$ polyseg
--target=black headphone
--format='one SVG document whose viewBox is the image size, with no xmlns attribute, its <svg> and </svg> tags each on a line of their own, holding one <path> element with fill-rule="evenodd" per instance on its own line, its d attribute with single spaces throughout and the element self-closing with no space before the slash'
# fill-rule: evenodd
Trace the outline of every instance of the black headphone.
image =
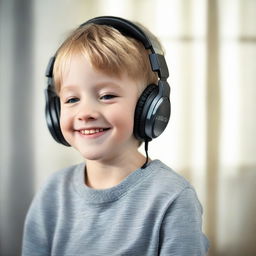
<svg viewBox="0 0 256 256">
<path fill-rule="evenodd" d="M 151 84 L 147 86 L 141 95 L 136 105 L 134 121 L 134 136 L 141 141 L 149 141 L 159 136 L 163 132 L 167 125 L 170 117 L 171 107 L 169 96 L 170 94 L 170 88 L 167 79 L 169 75 L 168 68 L 163 54 L 159 52 L 160 46 L 158 42 L 150 37 L 143 29 L 131 22 L 122 18 L 109 16 L 102 16 L 91 19 L 80 25 L 80 27 L 89 24 L 94 23 L 92 24 L 107 25 L 113 27 L 119 31 L 125 36 L 129 36 L 136 39 L 142 43 L 146 49 L 150 49 L 149 60 L 151 65 L 152 71 L 157 72 L 159 77 L 158 84 L 159 85 Z M 55 91 L 53 79 L 53 68 L 56 55 L 50 59 L 46 72 L 47 82 L 47 89 L 45 89 L 46 104 L 45 111 L 46 119 L 48 128 L 52 136 L 57 142 L 67 146 L 70 146 L 63 136 L 61 130 L 59 118 L 60 118 L 60 100 Z"/>
</svg>

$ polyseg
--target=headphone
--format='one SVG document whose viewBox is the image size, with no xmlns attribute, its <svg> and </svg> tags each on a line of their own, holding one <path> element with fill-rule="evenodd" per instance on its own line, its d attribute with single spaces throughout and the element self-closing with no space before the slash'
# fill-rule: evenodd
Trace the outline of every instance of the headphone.
<svg viewBox="0 0 256 256">
<path fill-rule="evenodd" d="M 171 106 L 169 97 L 170 93 L 170 87 L 167 81 L 169 74 L 168 68 L 163 54 L 159 51 L 161 47 L 158 42 L 149 35 L 139 26 L 125 19 L 111 16 L 101 16 L 89 20 L 79 26 L 80 27 L 89 24 L 105 25 L 113 27 L 119 31 L 125 36 L 129 36 L 139 41 L 144 45 L 145 49 L 150 49 L 149 60 L 151 65 L 152 71 L 157 72 L 159 78 L 158 85 L 154 84 L 148 85 L 142 93 L 138 100 L 135 111 L 134 122 L 134 135 L 138 140 L 147 142 L 159 136 L 165 129 L 169 121 L 171 110 Z M 53 70 L 56 54 L 49 61 L 45 75 L 47 78 L 47 87 L 45 90 L 46 105 L 45 110 L 46 119 L 48 128 L 53 138 L 58 142 L 66 146 L 70 146 L 62 134 L 60 124 L 60 100 L 55 91 L 54 87 Z"/>
</svg>

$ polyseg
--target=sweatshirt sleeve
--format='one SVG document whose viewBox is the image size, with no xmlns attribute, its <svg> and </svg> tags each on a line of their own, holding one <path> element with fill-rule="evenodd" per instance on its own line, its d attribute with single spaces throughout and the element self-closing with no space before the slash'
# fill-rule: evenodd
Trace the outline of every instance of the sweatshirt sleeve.
<svg viewBox="0 0 256 256">
<path fill-rule="evenodd" d="M 175 200 L 170 203 L 164 216 L 160 232 L 160 248 L 159 255 L 163 256 L 167 255 L 172 256 L 183 256 L 187 255 L 196 256 L 201 256 L 206 255 L 209 247 L 209 243 L 208 240 L 201 230 L 202 226 L 202 209 L 201 205 L 198 200 L 195 191 L 191 188 L 185 188 L 179 195 Z"/>
<path fill-rule="evenodd" d="M 22 256 L 47 256 L 51 254 L 51 245 L 52 237 L 54 232 L 53 227 L 54 229 L 54 217 L 52 213 L 52 209 L 51 205 L 54 205 L 54 202 L 51 202 L 51 200 L 47 195 L 46 191 L 40 191 L 33 200 L 26 217 L 24 226 L 23 235 L 22 252 Z"/>
</svg>

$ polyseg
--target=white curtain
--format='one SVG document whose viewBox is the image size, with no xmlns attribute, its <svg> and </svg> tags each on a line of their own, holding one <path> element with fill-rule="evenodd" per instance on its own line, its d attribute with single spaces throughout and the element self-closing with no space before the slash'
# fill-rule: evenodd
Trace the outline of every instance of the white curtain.
<svg viewBox="0 0 256 256">
<path fill-rule="evenodd" d="M 158 158 L 183 175 L 194 185 L 204 208 L 204 230 L 211 242 L 210 256 L 220 255 L 231 256 L 256 255 L 256 205 L 254 197 L 256 190 L 256 138 L 254 134 L 256 127 L 256 86 L 256 0 L 74 0 L 36 0 L 0 0 L 0 108 L 1 114 L 0 137 L 1 177 L 0 192 L 1 205 L 0 212 L 0 254 L 5 256 L 19 255 L 23 221 L 29 204 L 34 194 L 50 174 L 63 167 L 83 160 L 75 150 L 56 144 L 50 136 L 44 120 L 44 91 L 45 85 L 44 72 L 49 59 L 70 30 L 89 18 L 101 15 L 115 15 L 141 22 L 157 35 L 165 47 L 170 76 L 172 111 L 171 120 L 166 131 L 149 145 L 150 158 Z"/>
</svg>

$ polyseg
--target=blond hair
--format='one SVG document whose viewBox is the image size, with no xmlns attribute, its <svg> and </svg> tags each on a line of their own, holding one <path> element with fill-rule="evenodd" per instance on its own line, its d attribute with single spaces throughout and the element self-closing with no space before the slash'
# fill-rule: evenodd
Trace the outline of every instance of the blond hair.
<svg viewBox="0 0 256 256">
<path fill-rule="evenodd" d="M 58 50 L 57 53 L 53 71 L 55 89 L 57 93 L 59 93 L 62 81 L 64 67 L 70 60 L 73 54 L 82 54 L 87 57 L 88 57 L 91 63 L 94 68 L 112 76 L 119 76 L 125 72 L 134 80 L 142 81 L 145 87 L 149 84 L 157 82 L 158 78 L 156 73 L 152 71 L 148 54 L 150 53 L 145 48 L 142 43 L 133 38 L 124 35 L 114 28 L 109 26 L 103 25 L 89 24 L 80 27 L 71 33 Z"/>
</svg>

